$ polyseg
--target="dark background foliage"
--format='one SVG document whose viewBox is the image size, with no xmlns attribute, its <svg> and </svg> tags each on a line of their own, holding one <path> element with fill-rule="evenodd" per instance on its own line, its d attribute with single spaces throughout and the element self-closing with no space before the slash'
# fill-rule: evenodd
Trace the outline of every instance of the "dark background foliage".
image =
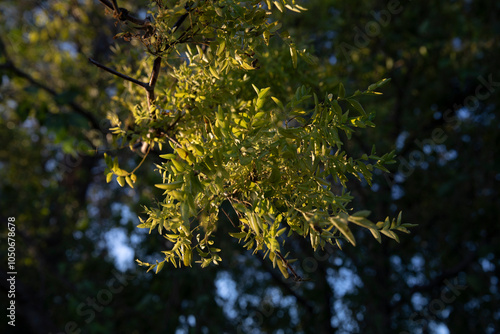
<svg viewBox="0 0 500 334">
<path fill-rule="evenodd" d="M 371 209 L 376 220 L 403 210 L 405 222 L 420 224 L 411 234 L 402 236 L 400 245 L 386 238 L 381 245 L 363 232 L 357 235 L 358 247 L 328 248 L 314 255 L 307 240 L 293 238 L 287 246 L 299 256 L 294 268 L 311 280 L 299 283 L 283 280 L 279 272 L 257 256 L 252 256 L 227 235 L 230 224 L 222 219 L 218 232 L 223 261 L 219 267 L 166 269 L 156 276 L 132 264 L 124 271 L 113 255 L 113 239 L 122 234 L 137 258 L 148 259 L 164 242 L 161 238 L 147 237 L 135 228 L 143 204 L 150 204 L 159 193 L 151 189 L 158 176 L 146 168 L 139 169 L 139 184 L 132 190 L 105 183 L 103 153 L 108 148 L 106 115 L 117 81 L 88 64 L 87 55 L 103 62 L 112 60 L 111 44 L 118 28 L 97 1 L 3 1 L 0 5 L 0 217 L 3 227 L 0 277 L 2 308 L 8 302 L 6 228 L 7 217 L 16 217 L 16 328 L 8 326 L 4 315 L 1 326 L 8 333 L 136 333 L 444 333 L 499 332 L 499 211 L 500 167 L 498 106 L 500 102 L 500 2 L 480 0 L 427 2 L 407 1 L 304 1 L 308 11 L 299 15 L 288 12 L 283 16 L 284 24 L 300 46 L 307 46 L 318 59 L 319 73 L 307 79 L 320 90 L 342 81 L 350 92 L 387 77 L 393 78 L 381 97 L 365 100 L 365 109 L 376 112 L 376 128 L 357 133 L 347 150 L 352 154 L 369 151 L 373 142 L 381 152 L 395 149 L 399 158 L 390 175 L 377 175 L 373 187 L 351 180 L 355 209 Z M 141 159 L 127 149 L 111 152 L 132 165 Z M 123 6 L 136 11 L 143 3 L 123 1 Z M 304 64 L 299 67 L 301 78 L 309 75 Z"/>
</svg>

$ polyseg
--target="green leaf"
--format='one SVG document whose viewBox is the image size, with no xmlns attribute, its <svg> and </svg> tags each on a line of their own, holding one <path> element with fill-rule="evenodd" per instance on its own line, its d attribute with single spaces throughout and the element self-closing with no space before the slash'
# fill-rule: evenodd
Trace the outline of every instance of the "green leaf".
<svg viewBox="0 0 500 334">
<path fill-rule="evenodd" d="M 399 237 L 397 234 L 392 231 L 388 230 L 380 230 L 380 232 L 384 234 L 388 237 L 393 239 L 397 242 L 399 243 L 400 242 Z"/>
<path fill-rule="evenodd" d="M 290 51 L 291 55 L 293 68 L 296 69 L 297 67 L 297 51 L 294 45 L 292 44 L 290 47 Z"/>
<path fill-rule="evenodd" d="M 226 43 L 227 42 L 223 39 L 222 39 L 219 44 L 218 48 L 217 49 L 217 56 L 221 56 L 223 53 L 225 49 Z"/>
<path fill-rule="evenodd" d="M 269 25 L 269 29 L 270 33 L 274 33 L 281 28 L 282 25 L 281 22 L 276 21 L 274 22 Z"/>
<path fill-rule="evenodd" d="M 183 257 L 183 262 L 184 266 L 191 266 L 192 258 L 192 252 L 191 248 L 188 247 L 184 252 Z"/>
<path fill-rule="evenodd" d="M 382 242 L 382 239 L 380 233 L 377 229 L 370 229 L 370 231 L 375 239 L 380 243 Z"/>
<path fill-rule="evenodd" d="M 267 8 L 270 9 L 271 9 L 271 1 L 269 0 L 265 0 L 266 2 Z"/>
<path fill-rule="evenodd" d="M 270 35 L 270 34 L 269 30 L 265 30 L 263 33 L 263 37 L 266 45 L 268 46 L 269 45 Z"/>
<path fill-rule="evenodd" d="M 220 77 L 215 69 L 211 66 L 209 66 L 210 73 L 217 79 L 220 79 Z"/>
<path fill-rule="evenodd" d="M 256 93 L 258 95 L 260 91 L 253 83 L 252 86 Z"/>
<path fill-rule="evenodd" d="M 284 106 L 282 102 L 280 100 L 273 96 L 271 96 L 271 98 L 278 106 L 281 110 L 284 110 Z"/>
<path fill-rule="evenodd" d="M 367 90 L 369 91 L 373 91 L 383 86 L 391 81 L 391 79 L 389 78 L 385 78 L 375 83 L 370 85 Z"/>
<path fill-rule="evenodd" d="M 347 222 L 343 219 L 339 217 L 332 217 L 331 216 L 330 221 L 346 238 L 352 245 L 356 246 L 356 242 L 354 236 L 348 226 Z"/>
<path fill-rule="evenodd" d="M 218 16 L 223 17 L 223 14 L 221 8 L 216 5 L 215 4 L 214 9 L 215 11 Z"/>
<path fill-rule="evenodd" d="M 377 227 L 376 225 L 365 218 L 364 217 L 350 216 L 349 218 L 348 216 L 348 221 L 368 229 L 377 229 Z"/>
<path fill-rule="evenodd" d="M 125 185 L 125 177 L 121 176 L 118 176 L 117 179 L 118 184 L 122 187 Z"/>
<path fill-rule="evenodd" d="M 332 107 L 335 112 L 336 116 L 339 118 L 343 117 L 342 116 L 342 110 L 337 100 L 333 100 L 335 101 L 332 101 Z"/>
<path fill-rule="evenodd" d="M 397 220 L 397 224 L 395 225 L 399 226 L 401 225 L 402 217 L 402 213 L 401 211 L 398 215 Z"/>
<path fill-rule="evenodd" d="M 400 227 L 396 227 L 395 230 L 405 233 L 409 234 L 410 232 L 409 230 L 402 226 L 398 226 Z"/>
<path fill-rule="evenodd" d="M 285 7 L 292 11 L 299 13 L 301 12 L 297 7 L 293 7 L 288 4 L 285 4 Z"/>
<path fill-rule="evenodd" d="M 164 155 L 159 155 L 160 158 L 164 159 L 168 159 L 172 160 L 176 158 L 176 155 L 174 154 L 162 154 Z"/>
<path fill-rule="evenodd" d="M 172 190 L 180 188 L 183 185 L 184 181 L 174 181 L 174 182 L 163 184 L 155 184 L 155 187 L 166 190 Z"/>
<path fill-rule="evenodd" d="M 365 217 L 365 218 L 369 216 L 371 213 L 371 211 L 367 210 L 360 210 L 362 211 L 358 211 L 351 216 L 358 217 Z"/>
<path fill-rule="evenodd" d="M 239 232 L 235 233 L 230 233 L 228 234 L 235 238 L 240 239 L 247 236 L 247 233 L 245 232 Z"/>
<path fill-rule="evenodd" d="M 271 88 L 270 87 L 266 87 L 266 88 L 261 89 L 258 94 L 258 98 L 260 99 L 264 99 L 268 94 Z"/>
<path fill-rule="evenodd" d="M 182 162 L 174 159 L 172 160 L 171 161 L 172 165 L 174 166 L 178 173 L 180 173 L 184 172 L 186 168 L 185 169 L 185 164 Z"/>
<path fill-rule="evenodd" d="M 343 84 L 341 83 L 339 83 L 339 86 L 338 99 L 343 99 L 345 96 L 345 89 Z"/>
<path fill-rule="evenodd" d="M 284 10 L 283 6 L 280 0 L 276 1 L 274 1 L 274 5 L 277 7 L 280 12 L 283 12 Z"/>
<path fill-rule="evenodd" d="M 124 177 L 128 175 L 129 173 L 126 171 L 122 169 L 118 168 L 114 168 L 113 170 L 116 175 L 118 176 L 122 176 Z"/>
<path fill-rule="evenodd" d="M 163 269 L 165 261 L 161 261 L 163 262 L 158 263 L 156 267 L 156 274 L 157 274 Z"/>
<path fill-rule="evenodd" d="M 130 176 L 127 175 L 125 178 L 125 180 L 130 187 L 133 188 L 134 188 L 133 183 L 130 177 Z"/>
<path fill-rule="evenodd" d="M 358 101 L 353 99 L 348 98 L 347 101 L 358 111 L 364 116 L 366 116 L 366 113 L 364 109 Z"/>
<path fill-rule="evenodd" d="M 276 261 L 277 264 L 279 269 L 284 277 L 287 279 L 289 276 L 288 270 L 286 266 L 283 262 L 283 261 L 279 259 L 279 260 Z"/>
</svg>

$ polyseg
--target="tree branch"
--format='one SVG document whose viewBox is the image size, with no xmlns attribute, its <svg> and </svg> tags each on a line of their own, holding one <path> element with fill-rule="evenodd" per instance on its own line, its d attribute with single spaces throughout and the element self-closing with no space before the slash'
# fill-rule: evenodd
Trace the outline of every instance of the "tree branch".
<svg viewBox="0 0 500 334">
<path fill-rule="evenodd" d="M 186 8 L 187 12 L 188 13 L 183 14 L 176 22 L 173 26 L 171 30 L 171 33 L 174 33 L 180 26 L 188 16 L 190 12 L 190 8 L 188 7 Z"/>
<path fill-rule="evenodd" d="M 148 107 L 151 111 L 151 106 L 155 99 L 154 89 L 160 73 L 161 67 L 161 57 L 157 57 L 154 61 L 149 83 L 142 82 L 124 74 L 110 68 L 102 64 L 91 58 L 88 58 L 91 63 L 104 70 L 114 75 L 138 85 L 144 88 L 147 93 Z"/>
<path fill-rule="evenodd" d="M 59 93 L 53 89 L 43 83 L 36 80 L 28 74 L 15 66 L 10 60 L 5 63 L 0 65 L 0 69 L 4 69 L 9 70 L 17 76 L 25 79 L 33 85 L 47 92 L 51 95 L 55 97 L 59 95 Z M 78 104 L 73 101 L 65 103 L 69 106 L 78 114 L 79 114 L 88 120 L 93 128 L 104 133 L 106 132 L 101 128 L 99 123 L 93 115 Z"/>
<path fill-rule="evenodd" d="M 38 87 L 47 92 L 54 97 L 60 94 L 56 91 L 43 83 L 36 80 L 27 73 L 23 71 L 16 67 L 8 55 L 6 45 L 0 37 L 0 52 L 5 56 L 6 62 L 0 65 L 0 69 L 9 70 L 16 75 L 25 79 L 33 85 Z M 67 103 L 75 112 L 81 115 L 88 120 L 93 128 L 102 132 L 102 133 L 106 133 L 101 128 L 99 123 L 97 119 L 90 112 L 86 110 L 78 104 L 72 101 Z"/>
<path fill-rule="evenodd" d="M 113 6 L 114 10 L 118 12 L 119 10 L 119 8 L 117 4 L 116 0 L 113 0 L 111 1 Z"/>
<path fill-rule="evenodd" d="M 158 79 L 161 68 L 161 57 L 157 57 L 154 61 L 150 79 L 149 84 L 149 86 L 154 88 L 156 84 L 157 79 Z"/>
<path fill-rule="evenodd" d="M 279 251 L 276 251 L 276 253 L 280 258 L 286 266 L 290 271 L 294 277 L 294 280 L 298 282 L 310 280 L 302 278 L 300 275 L 299 276 L 290 264 Z"/>
<path fill-rule="evenodd" d="M 98 62 L 91 58 L 88 58 L 90 62 L 98 67 L 103 69 L 110 73 L 111 73 L 125 80 L 129 81 L 142 87 L 146 89 L 148 89 L 148 84 L 135 79 L 128 76 L 110 68 Z"/>
<path fill-rule="evenodd" d="M 154 89 L 161 69 L 161 57 L 157 57 L 154 61 L 152 70 L 149 82 L 145 88 L 147 92 L 148 104 L 149 110 L 151 110 L 151 105 L 154 103 L 155 97 Z"/>
</svg>

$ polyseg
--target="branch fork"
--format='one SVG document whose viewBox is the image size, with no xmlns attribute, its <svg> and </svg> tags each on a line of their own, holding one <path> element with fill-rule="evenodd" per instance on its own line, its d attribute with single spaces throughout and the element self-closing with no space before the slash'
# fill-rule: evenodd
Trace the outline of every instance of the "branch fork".
<svg viewBox="0 0 500 334">
<path fill-rule="evenodd" d="M 153 64 L 153 68 L 151 74 L 149 82 L 143 82 L 124 74 L 104 65 L 91 58 L 88 58 L 91 63 L 100 68 L 110 73 L 123 79 L 131 82 L 142 87 L 146 90 L 148 102 L 148 107 L 150 111 L 155 99 L 155 95 L 154 91 L 155 87 L 161 68 L 161 57 L 156 57 Z"/>
</svg>

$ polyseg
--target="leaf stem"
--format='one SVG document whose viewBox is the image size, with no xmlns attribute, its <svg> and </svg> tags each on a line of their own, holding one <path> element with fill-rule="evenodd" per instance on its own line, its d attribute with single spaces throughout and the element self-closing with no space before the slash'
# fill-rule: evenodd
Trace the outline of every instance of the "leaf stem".
<svg viewBox="0 0 500 334">
<path fill-rule="evenodd" d="M 148 155 L 151 149 L 151 145 L 148 145 L 148 149 L 147 149 L 146 153 L 139 164 L 136 167 L 130 174 L 134 174 L 137 169 L 140 168 L 140 167 L 143 163 Z"/>
</svg>

